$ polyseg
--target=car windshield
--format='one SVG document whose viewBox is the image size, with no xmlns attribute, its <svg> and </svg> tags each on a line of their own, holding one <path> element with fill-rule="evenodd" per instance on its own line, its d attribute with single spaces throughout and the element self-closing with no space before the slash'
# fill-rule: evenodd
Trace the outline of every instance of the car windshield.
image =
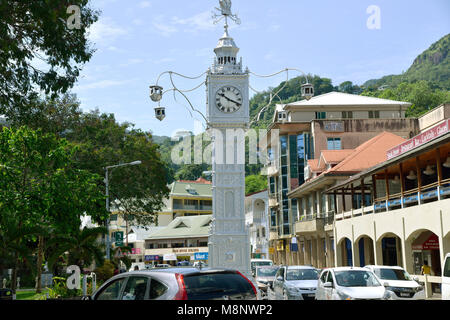
<svg viewBox="0 0 450 320">
<path fill-rule="evenodd" d="M 360 270 L 349 270 L 347 271 L 335 271 L 335 275 L 336 281 L 339 286 L 348 287 L 367 287 L 382 286 L 379 282 L 371 272 Z"/>
<path fill-rule="evenodd" d="M 317 280 L 319 275 L 316 269 L 289 269 L 287 270 L 286 279 L 287 281 L 298 280 Z"/>
<path fill-rule="evenodd" d="M 260 266 L 271 266 L 274 264 L 270 261 L 256 261 L 251 263 L 253 267 Z"/>
<path fill-rule="evenodd" d="M 274 268 L 266 267 L 256 268 L 256 275 L 259 277 L 274 277 L 277 271 L 278 271 L 278 267 L 272 267 Z"/>
<path fill-rule="evenodd" d="M 374 272 L 380 279 L 387 280 L 400 280 L 407 281 L 411 280 L 411 278 L 408 273 L 403 270 L 399 269 L 381 268 L 376 268 L 375 267 Z"/>
</svg>

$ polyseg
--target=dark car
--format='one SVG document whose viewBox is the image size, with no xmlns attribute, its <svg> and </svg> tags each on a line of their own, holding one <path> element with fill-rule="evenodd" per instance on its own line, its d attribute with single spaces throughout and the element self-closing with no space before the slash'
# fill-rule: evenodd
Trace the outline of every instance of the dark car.
<svg viewBox="0 0 450 320">
<path fill-rule="evenodd" d="M 257 300 L 257 291 L 251 281 L 238 271 L 226 269 L 215 269 L 207 268 L 201 269 L 190 267 L 159 269 L 135 271 L 117 275 L 113 277 L 106 282 L 95 292 L 86 299 L 93 300 L 225 300 Z"/>
</svg>

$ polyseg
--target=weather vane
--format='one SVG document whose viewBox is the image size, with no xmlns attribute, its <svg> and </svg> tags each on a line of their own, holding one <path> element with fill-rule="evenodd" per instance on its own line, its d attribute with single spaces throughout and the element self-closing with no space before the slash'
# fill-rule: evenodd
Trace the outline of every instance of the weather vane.
<svg viewBox="0 0 450 320">
<path fill-rule="evenodd" d="M 217 12 L 213 11 L 213 15 L 212 16 L 214 20 L 214 24 L 216 24 L 222 20 L 224 17 L 225 19 L 225 28 L 229 27 L 228 26 L 227 19 L 228 17 L 237 24 L 240 25 L 241 21 L 237 15 L 232 13 L 231 8 L 232 5 L 231 0 L 219 0 L 220 8 L 215 8 Z"/>
</svg>

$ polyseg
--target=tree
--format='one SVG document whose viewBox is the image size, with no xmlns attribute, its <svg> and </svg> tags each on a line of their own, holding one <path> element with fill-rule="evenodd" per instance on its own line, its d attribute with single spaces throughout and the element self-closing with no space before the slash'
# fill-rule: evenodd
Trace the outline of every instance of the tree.
<svg viewBox="0 0 450 320">
<path fill-rule="evenodd" d="M 394 100 L 399 101 L 405 101 L 413 104 L 406 111 L 406 117 L 417 117 L 443 103 L 450 102 L 450 92 L 446 90 L 433 89 L 427 81 L 423 80 L 414 83 L 402 82 L 396 87 L 389 88 L 384 90 L 365 90 L 362 95 Z"/>
<path fill-rule="evenodd" d="M 99 12 L 88 7 L 89 0 L 62 0 L 58 1 L 0 1 L 0 114 L 12 110 L 29 108 L 29 102 L 35 99 L 39 92 L 43 91 L 47 94 L 54 94 L 63 93 L 73 86 L 79 75 L 82 65 L 89 61 L 94 51 L 91 47 L 87 37 L 89 28 L 98 18 Z"/>
<path fill-rule="evenodd" d="M 130 215 L 131 219 L 130 223 L 145 226 L 156 223 L 156 213 L 162 209 L 163 201 L 169 194 L 169 190 L 167 186 L 165 166 L 158 151 L 158 145 L 152 142 L 151 134 L 134 128 L 130 123 L 117 123 L 113 114 L 101 114 L 97 111 L 82 114 L 78 122 L 66 135 L 67 139 L 79 146 L 75 155 L 76 167 L 101 175 L 105 174 L 104 167 L 139 160 L 143 163 L 135 166 L 128 166 L 115 170 L 109 171 L 110 189 L 110 195 L 112 203 L 116 210 Z"/>
<path fill-rule="evenodd" d="M 16 129 L 3 128 L 0 133 L 0 222 L 2 237 L 10 237 L 11 229 L 3 227 L 9 225 L 17 225 L 15 233 L 22 233 L 32 226 L 44 228 L 47 233 L 70 233 L 75 231 L 80 227 L 82 214 L 86 213 L 91 216 L 93 221 L 102 222 L 108 217 L 105 211 L 103 189 L 99 188 L 101 176 L 76 168 L 73 161 L 73 156 L 77 148 L 69 144 L 67 140 L 58 138 L 53 134 L 44 134 L 39 130 L 35 131 L 25 127 Z M 38 239 L 31 233 L 21 238 L 16 237 L 12 244 L 19 247 L 26 241 L 38 242 L 37 266 L 38 282 L 38 291 L 40 287 L 40 277 L 45 234 L 39 234 Z M 16 250 L 13 263 L 13 283 L 12 288 L 15 293 L 17 263 L 23 256 L 22 252 Z"/>
<path fill-rule="evenodd" d="M 62 254 L 68 253 L 67 261 L 68 265 L 78 265 L 82 271 L 84 268 L 89 266 L 95 261 L 97 265 L 102 265 L 104 262 L 105 249 L 103 243 L 99 242 L 99 237 L 105 235 L 107 231 L 105 227 L 89 228 L 85 227 L 82 229 L 77 229 L 68 234 L 55 236 L 47 241 L 47 248 L 52 250 L 47 259 L 49 267 L 51 270 Z"/>
<path fill-rule="evenodd" d="M 258 175 L 250 175 L 245 178 L 245 193 L 247 194 L 260 191 L 267 189 L 267 178 L 266 176 Z"/>
</svg>

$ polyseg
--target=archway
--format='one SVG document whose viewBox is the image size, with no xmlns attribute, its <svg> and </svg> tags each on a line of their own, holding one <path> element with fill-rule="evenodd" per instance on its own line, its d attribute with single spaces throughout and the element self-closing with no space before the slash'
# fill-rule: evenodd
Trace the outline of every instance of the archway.
<svg viewBox="0 0 450 320">
<path fill-rule="evenodd" d="M 376 244 L 377 248 L 377 264 L 381 265 L 396 266 L 403 266 L 402 259 L 401 240 L 396 234 L 390 233 L 386 233 L 380 237 Z"/>
<path fill-rule="evenodd" d="M 356 258 L 355 265 L 357 265 L 363 267 L 366 265 L 375 265 L 374 246 L 373 239 L 366 235 L 362 235 L 362 236 L 358 238 L 355 242 L 355 260 Z"/>
<path fill-rule="evenodd" d="M 436 234 L 429 230 L 425 229 L 421 229 L 414 232 L 408 237 L 406 243 L 406 247 L 411 251 L 411 255 L 414 259 L 409 263 L 411 263 L 410 270 L 415 274 L 421 274 L 421 269 L 422 265 L 426 262 L 430 266 L 431 270 L 431 275 L 437 276 L 441 276 L 441 269 L 440 246 L 439 238 Z"/>
<path fill-rule="evenodd" d="M 350 239 L 348 238 L 342 238 L 337 247 L 339 250 L 337 251 L 338 257 L 338 264 L 341 266 L 353 266 L 353 261 L 352 244 Z"/>
</svg>

